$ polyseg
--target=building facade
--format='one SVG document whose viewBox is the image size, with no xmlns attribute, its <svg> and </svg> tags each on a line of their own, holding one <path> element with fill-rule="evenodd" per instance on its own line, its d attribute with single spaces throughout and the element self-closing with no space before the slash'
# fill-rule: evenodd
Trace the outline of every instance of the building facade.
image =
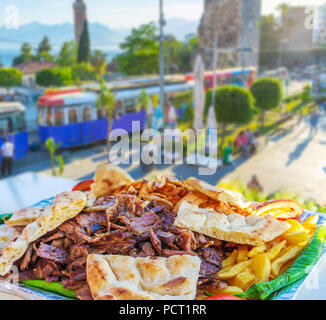
<svg viewBox="0 0 326 320">
<path fill-rule="evenodd" d="M 76 0 L 74 4 L 73 3 L 74 15 L 75 37 L 76 42 L 79 42 L 81 34 L 83 30 L 84 23 L 87 17 L 87 9 L 86 5 L 83 0 Z"/>
<path fill-rule="evenodd" d="M 313 44 L 318 45 L 324 43 L 326 43 L 326 3 L 323 5 L 315 8 L 314 17 L 313 38 Z"/>
<path fill-rule="evenodd" d="M 311 49 L 313 45 L 313 28 L 307 28 L 305 22 L 307 18 L 306 7 L 304 6 L 297 6 L 295 7 L 290 7 L 288 11 L 286 12 L 285 17 L 284 29 L 282 37 L 283 38 L 284 48 L 294 51 L 307 50 Z"/>
<path fill-rule="evenodd" d="M 200 52 L 203 56 L 206 68 L 212 69 L 214 33 L 218 35 L 218 47 L 220 51 L 218 55 L 218 67 L 221 68 L 241 66 L 242 65 L 258 67 L 258 57 L 260 38 L 259 26 L 261 14 L 261 0 L 205 0 L 204 7 L 204 12 L 199 27 L 198 31 Z M 251 48 L 252 52 L 247 52 L 242 55 L 237 51 L 240 47 Z"/>
</svg>

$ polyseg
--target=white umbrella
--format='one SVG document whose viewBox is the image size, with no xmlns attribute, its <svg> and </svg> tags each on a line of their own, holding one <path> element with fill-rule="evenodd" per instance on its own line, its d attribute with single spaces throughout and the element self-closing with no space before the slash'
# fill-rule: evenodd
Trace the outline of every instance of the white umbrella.
<svg viewBox="0 0 326 320">
<path fill-rule="evenodd" d="M 202 57 L 198 54 L 195 61 L 194 72 L 193 72 L 195 80 L 194 89 L 194 128 L 195 130 L 204 128 L 203 121 L 203 113 L 205 102 L 204 76 L 205 71 L 203 62 Z"/>
<path fill-rule="evenodd" d="M 207 119 L 207 129 L 216 129 L 217 127 L 216 117 L 215 110 L 213 106 L 210 106 L 209 109 Z"/>
</svg>

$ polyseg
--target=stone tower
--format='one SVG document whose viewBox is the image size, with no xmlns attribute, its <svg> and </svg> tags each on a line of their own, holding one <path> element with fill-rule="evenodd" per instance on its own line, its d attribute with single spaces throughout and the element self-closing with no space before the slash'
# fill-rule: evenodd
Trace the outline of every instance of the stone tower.
<svg viewBox="0 0 326 320">
<path fill-rule="evenodd" d="M 231 49 L 227 52 L 219 53 L 218 58 L 218 67 L 223 68 L 241 66 L 241 55 L 232 49 L 241 47 L 252 47 L 253 53 L 244 53 L 244 62 L 246 66 L 253 66 L 258 67 L 259 34 L 259 25 L 261 13 L 261 0 L 205 0 L 204 11 L 198 30 L 200 51 L 204 58 L 205 64 L 207 69 L 212 69 L 213 54 L 212 50 L 213 46 L 214 33 L 216 32 L 218 36 L 218 49 Z"/>
<path fill-rule="evenodd" d="M 79 42 L 80 37 L 83 30 L 83 28 L 84 22 L 87 16 L 87 9 L 86 4 L 82 1 L 84 0 L 76 0 L 73 6 L 74 12 L 74 16 L 75 34 L 75 38 L 76 42 Z"/>
</svg>

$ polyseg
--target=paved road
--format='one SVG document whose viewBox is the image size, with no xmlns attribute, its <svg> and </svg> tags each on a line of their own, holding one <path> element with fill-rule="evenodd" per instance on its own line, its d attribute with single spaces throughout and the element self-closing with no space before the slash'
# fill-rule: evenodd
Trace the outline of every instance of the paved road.
<svg viewBox="0 0 326 320">
<path fill-rule="evenodd" d="M 250 159 L 239 166 L 231 173 L 223 178 L 228 181 L 240 180 L 245 182 L 249 181 L 252 174 L 256 174 L 264 188 L 268 192 L 272 192 L 280 190 L 286 190 L 298 193 L 322 202 L 326 202 L 326 115 L 322 115 L 318 127 L 318 133 L 311 137 L 309 133 L 310 125 L 307 119 L 300 124 L 295 125 L 294 129 L 286 133 L 281 133 L 270 138 L 267 147 Z"/>
</svg>

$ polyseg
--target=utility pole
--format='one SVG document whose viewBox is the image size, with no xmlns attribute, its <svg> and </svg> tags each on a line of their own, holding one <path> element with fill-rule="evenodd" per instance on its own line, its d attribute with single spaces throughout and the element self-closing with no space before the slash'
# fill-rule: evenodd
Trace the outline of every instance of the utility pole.
<svg viewBox="0 0 326 320">
<path fill-rule="evenodd" d="M 164 32 L 163 28 L 165 24 L 164 16 L 163 11 L 163 0 L 159 0 L 159 28 L 160 36 L 159 34 L 160 48 L 160 60 L 159 64 L 160 64 L 159 68 L 160 78 L 160 107 L 163 113 L 164 124 L 165 122 L 165 115 L 164 111 L 165 101 L 164 84 L 165 86 L 164 79 Z"/>
<path fill-rule="evenodd" d="M 214 37 L 213 54 L 213 84 L 212 99 L 212 103 L 211 107 L 215 108 L 214 107 L 215 105 L 216 91 L 216 81 L 217 63 L 217 56 L 218 40 L 218 36 L 216 32 L 214 32 Z"/>
</svg>

